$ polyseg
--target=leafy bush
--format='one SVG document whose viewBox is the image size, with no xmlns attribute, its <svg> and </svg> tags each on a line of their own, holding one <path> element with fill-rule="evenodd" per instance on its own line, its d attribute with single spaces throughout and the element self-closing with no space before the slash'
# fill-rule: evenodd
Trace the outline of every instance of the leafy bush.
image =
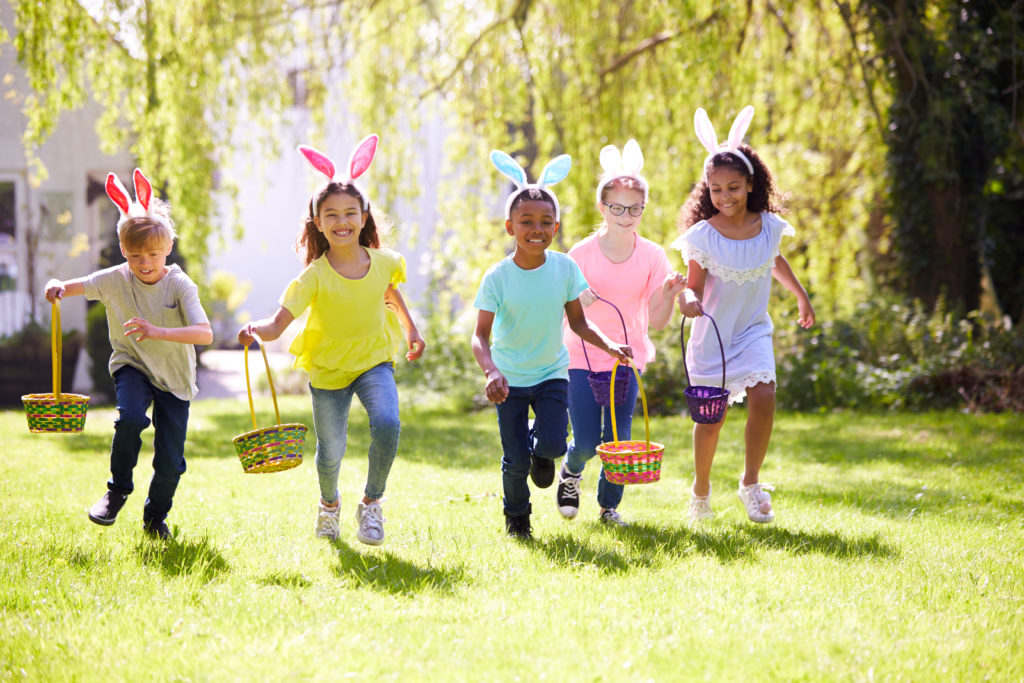
<svg viewBox="0 0 1024 683">
<path fill-rule="evenodd" d="M 115 395 L 113 379 L 109 373 L 109 361 L 113 351 L 109 339 L 109 333 L 105 308 L 99 301 L 90 303 L 87 312 L 86 318 L 87 336 L 87 352 L 90 359 L 90 378 L 92 385 L 91 396 L 99 394 L 112 401 Z"/>
</svg>

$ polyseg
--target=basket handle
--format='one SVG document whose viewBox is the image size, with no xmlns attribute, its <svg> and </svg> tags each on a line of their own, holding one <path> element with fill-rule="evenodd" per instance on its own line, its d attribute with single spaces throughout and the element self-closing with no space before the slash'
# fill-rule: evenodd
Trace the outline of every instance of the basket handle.
<svg viewBox="0 0 1024 683">
<path fill-rule="evenodd" d="M 268 360 L 262 340 L 258 336 L 253 335 L 258 341 L 265 365 L 275 411 L 276 420 L 276 424 L 280 425 L 281 421 L 275 388 Z M 247 391 L 251 417 L 254 431 L 258 429 L 255 414 L 250 378 L 248 358 L 249 345 L 246 343 L 244 356 L 245 374 L 247 386 Z"/>
<path fill-rule="evenodd" d="M 61 396 L 60 394 L 62 363 L 62 346 L 61 323 L 60 299 L 55 297 L 52 303 L 51 328 L 52 384 L 54 399 L 56 403 L 60 403 Z"/>
<path fill-rule="evenodd" d="M 702 313 L 712 322 L 719 343 L 722 363 L 722 378 L 721 387 L 724 391 L 725 383 L 726 368 L 725 365 L 724 346 L 721 339 L 717 325 L 712 317 L 706 313 Z M 692 386 L 686 363 L 686 346 L 684 334 L 686 317 L 684 315 L 680 328 L 680 340 L 682 348 L 682 358 L 688 386 Z M 694 323 L 697 321 L 695 317 Z"/>
<path fill-rule="evenodd" d="M 648 408 L 645 393 L 639 371 L 633 364 L 627 365 L 632 369 L 636 377 L 642 402 L 645 423 L 646 451 L 649 455 L 651 451 L 650 430 Z M 614 392 L 616 370 L 621 363 L 617 358 L 611 372 L 610 408 L 611 412 L 611 419 L 613 434 L 613 441 L 618 444 L 617 429 L 615 407 L 615 390 Z"/>
<path fill-rule="evenodd" d="M 628 345 L 628 332 L 622 314 L 618 307 L 608 300 L 601 297 L 592 288 L 591 291 L 597 299 L 611 306 L 615 311 L 620 319 L 624 335 L 624 344 Z M 581 339 L 582 347 L 586 362 L 588 366 L 588 370 L 592 371 L 592 370 L 586 350 L 586 342 Z"/>
</svg>

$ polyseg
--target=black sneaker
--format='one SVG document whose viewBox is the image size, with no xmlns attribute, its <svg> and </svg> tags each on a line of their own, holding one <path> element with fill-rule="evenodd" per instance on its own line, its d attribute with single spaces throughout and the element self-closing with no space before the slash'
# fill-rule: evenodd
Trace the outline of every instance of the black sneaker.
<svg viewBox="0 0 1024 683">
<path fill-rule="evenodd" d="M 120 510 L 126 502 L 127 496 L 108 490 L 101 499 L 94 504 L 88 511 L 88 516 L 91 521 L 97 524 L 105 526 L 113 525 Z"/>
<path fill-rule="evenodd" d="M 162 541 L 173 541 L 173 536 L 164 520 L 158 523 L 147 521 L 144 524 L 144 530 L 147 535 L 158 539 Z"/>
<path fill-rule="evenodd" d="M 554 460 L 538 457 L 531 454 L 531 459 L 530 476 L 535 485 L 540 488 L 547 488 L 551 486 L 553 482 L 555 473 L 555 465 Z"/>
<path fill-rule="evenodd" d="M 582 479 L 582 473 L 578 475 L 569 474 L 564 465 L 560 468 L 559 481 L 556 492 L 556 499 L 559 510 L 562 516 L 568 519 L 574 518 L 579 513 L 580 487 Z"/>
<path fill-rule="evenodd" d="M 524 513 L 519 515 L 505 515 L 505 524 L 507 536 L 522 540 L 528 540 L 532 539 L 532 528 L 530 524 L 530 515 L 531 509 Z"/>
</svg>

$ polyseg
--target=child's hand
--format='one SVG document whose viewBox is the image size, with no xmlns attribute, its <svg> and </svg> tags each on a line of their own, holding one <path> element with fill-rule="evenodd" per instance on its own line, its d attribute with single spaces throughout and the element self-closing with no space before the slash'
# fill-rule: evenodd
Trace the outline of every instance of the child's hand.
<svg viewBox="0 0 1024 683">
<path fill-rule="evenodd" d="M 487 380 L 485 387 L 485 394 L 488 400 L 496 404 L 502 403 L 507 397 L 509 393 L 509 389 L 507 380 L 499 370 L 495 369 L 486 374 Z"/>
<path fill-rule="evenodd" d="M 612 356 L 617 358 L 621 363 L 627 363 L 633 356 L 633 352 L 630 346 L 623 344 L 614 344 L 609 347 L 608 351 Z"/>
<path fill-rule="evenodd" d="M 798 324 L 803 328 L 808 329 L 814 325 L 815 321 L 815 314 L 813 306 L 807 297 L 800 297 L 798 300 L 798 313 L 799 311 Z"/>
<path fill-rule="evenodd" d="M 694 292 L 689 289 L 684 289 L 679 296 L 679 309 L 682 315 L 694 318 L 699 317 L 704 314 L 702 307 Z"/>
<path fill-rule="evenodd" d="M 65 292 L 64 284 L 61 281 L 53 279 L 46 284 L 45 297 L 48 302 L 52 303 L 56 300 L 62 298 Z"/>
<path fill-rule="evenodd" d="M 418 331 L 413 331 L 407 335 L 407 341 L 408 351 L 406 355 L 407 361 L 413 361 L 418 359 L 423 355 L 425 348 L 425 342 L 419 334 Z"/>
<path fill-rule="evenodd" d="M 583 307 L 588 307 L 594 303 L 597 299 L 597 295 L 593 290 L 588 288 L 582 292 L 579 296 L 579 301 Z"/>
<path fill-rule="evenodd" d="M 254 323 L 248 323 L 239 330 L 238 338 L 239 343 L 246 347 L 255 342 L 255 327 Z"/>
<path fill-rule="evenodd" d="M 159 339 L 161 328 L 153 325 L 144 319 L 135 317 L 123 324 L 125 330 L 124 336 L 138 335 L 134 340 L 138 342 L 148 338 L 155 339 Z"/>
<path fill-rule="evenodd" d="M 670 298 L 674 298 L 684 291 L 687 285 L 687 278 L 680 273 L 673 271 L 666 276 L 662 286 L 663 292 L 663 296 Z"/>
</svg>

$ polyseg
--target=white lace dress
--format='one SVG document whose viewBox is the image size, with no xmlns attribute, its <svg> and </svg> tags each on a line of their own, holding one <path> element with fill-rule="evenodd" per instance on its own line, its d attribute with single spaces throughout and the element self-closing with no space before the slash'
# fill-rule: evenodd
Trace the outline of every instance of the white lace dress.
<svg viewBox="0 0 1024 683">
<path fill-rule="evenodd" d="M 705 220 L 693 225 L 670 245 L 682 252 L 684 261 L 695 260 L 707 272 L 702 303 L 705 312 L 712 316 L 717 324 L 724 349 L 726 369 L 725 383 L 730 392 L 729 404 L 742 401 L 748 387 L 775 381 L 776 377 L 772 338 L 773 325 L 767 310 L 772 279 L 771 270 L 780 251 L 781 237 L 795 235 L 793 227 L 775 214 L 762 213 L 762 230 L 757 236 L 744 240 L 727 239 Z M 721 354 L 713 326 L 705 315 L 691 321 L 694 327 L 686 349 L 686 362 L 692 384 L 720 386 L 722 379 Z"/>
</svg>

